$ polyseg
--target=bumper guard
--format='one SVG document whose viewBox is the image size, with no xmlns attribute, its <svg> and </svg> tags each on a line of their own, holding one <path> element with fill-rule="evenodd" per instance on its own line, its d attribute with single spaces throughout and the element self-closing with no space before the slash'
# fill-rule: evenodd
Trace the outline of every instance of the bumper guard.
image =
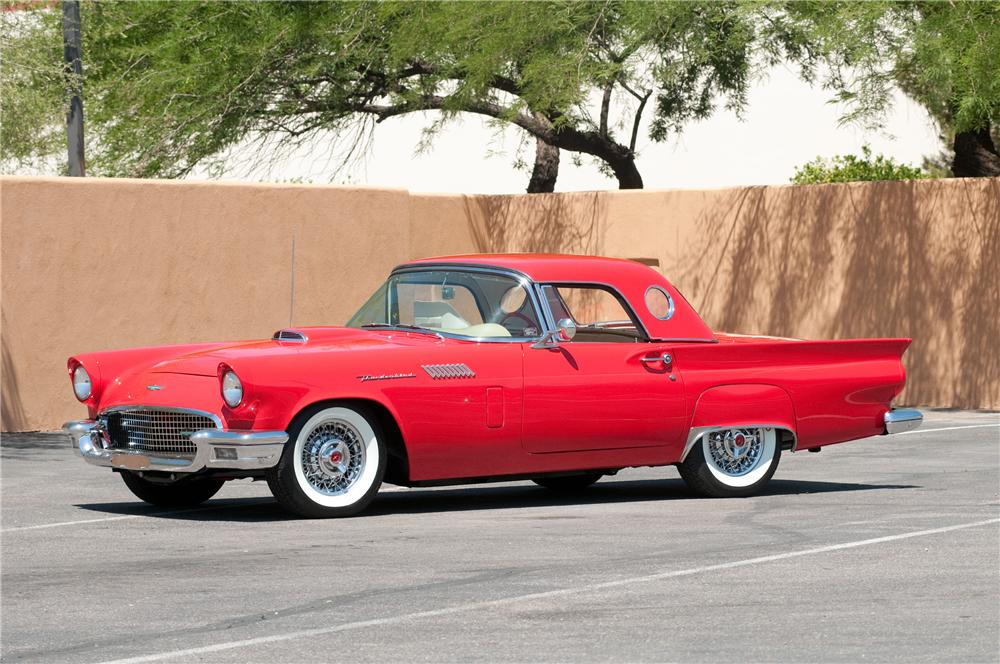
<svg viewBox="0 0 1000 664">
<path fill-rule="evenodd" d="M 884 421 L 885 429 L 883 435 L 900 433 L 918 428 L 922 424 L 923 417 L 920 411 L 909 409 L 892 409 L 884 414 Z"/>
<path fill-rule="evenodd" d="M 271 468 L 277 464 L 288 436 L 285 431 L 229 431 L 218 429 L 205 429 L 194 432 L 189 439 L 196 445 L 196 451 L 193 457 L 182 455 L 159 455 L 149 452 L 107 448 L 106 439 L 98 422 L 91 420 L 80 420 L 66 423 L 62 428 L 71 436 L 74 448 L 89 463 L 99 466 L 139 471 L 157 471 L 190 473 L 208 469 L 250 470 Z"/>
</svg>

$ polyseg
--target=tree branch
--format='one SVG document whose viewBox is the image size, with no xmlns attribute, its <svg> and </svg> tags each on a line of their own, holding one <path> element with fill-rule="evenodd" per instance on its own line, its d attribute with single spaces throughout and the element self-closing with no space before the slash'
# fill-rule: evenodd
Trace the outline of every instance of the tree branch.
<svg viewBox="0 0 1000 664">
<path fill-rule="evenodd" d="M 635 113 L 634 118 L 629 147 L 629 151 L 634 154 L 636 147 L 638 133 L 643 112 L 648 100 L 651 95 L 651 91 L 647 91 L 641 98 L 637 109 Z"/>
<path fill-rule="evenodd" d="M 608 136 L 608 118 L 610 107 L 610 103 L 613 89 L 614 81 L 610 81 L 605 87 L 603 93 L 600 115 L 599 128 L 600 135 L 607 138 Z"/>
</svg>

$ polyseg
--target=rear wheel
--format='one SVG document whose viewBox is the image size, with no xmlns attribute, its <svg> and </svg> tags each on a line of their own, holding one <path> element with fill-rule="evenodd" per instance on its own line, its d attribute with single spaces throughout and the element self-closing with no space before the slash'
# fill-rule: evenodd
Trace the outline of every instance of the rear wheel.
<svg viewBox="0 0 1000 664">
<path fill-rule="evenodd" d="M 323 518 L 351 516 L 361 511 L 374 499 L 382 482 L 386 460 L 386 450 L 378 420 L 361 407 L 334 406 L 309 409 L 297 417 L 289 429 L 289 438 L 279 462 L 267 475 L 268 485 L 281 506 L 296 514 L 312 518 Z"/>
<path fill-rule="evenodd" d="M 743 497 L 756 494 L 764 487 L 773 475 L 779 463 L 781 450 L 777 442 L 777 432 L 772 428 L 733 428 L 711 431 L 701 436 L 682 463 L 677 466 L 681 476 L 689 487 L 697 493 L 710 497 Z"/>
<path fill-rule="evenodd" d="M 125 484 L 133 494 L 145 502 L 162 507 L 193 507 L 206 501 L 216 494 L 224 484 L 224 480 L 208 478 L 184 478 L 175 481 L 151 479 L 144 478 L 132 471 L 124 471 L 120 473 Z"/>
<path fill-rule="evenodd" d="M 583 489 L 590 486 L 598 481 L 603 475 L 599 473 L 585 473 L 573 475 L 534 478 L 532 481 L 541 486 L 556 491 L 574 491 Z"/>
</svg>

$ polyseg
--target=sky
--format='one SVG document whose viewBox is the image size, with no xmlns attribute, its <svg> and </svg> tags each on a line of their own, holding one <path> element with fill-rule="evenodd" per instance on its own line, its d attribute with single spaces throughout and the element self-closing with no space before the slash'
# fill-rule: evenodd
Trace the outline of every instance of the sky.
<svg viewBox="0 0 1000 664">
<path fill-rule="evenodd" d="M 746 185 L 787 183 L 797 167 L 819 156 L 859 153 L 863 144 L 902 163 L 919 166 L 924 156 L 939 154 L 942 146 L 930 116 L 918 105 L 898 92 L 883 131 L 868 131 L 857 125 L 839 125 L 844 108 L 829 101 L 833 93 L 804 84 L 794 70 L 780 64 L 753 85 L 743 119 L 722 108 L 706 120 L 689 124 L 681 134 L 659 144 L 650 141 L 645 126 L 640 134 L 637 163 L 647 189 L 702 189 Z M 367 157 L 338 172 L 336 137 L 320 136 L 308 147 L 261 170 L 232 166 L 224 178 L 347 184 L 402 188 L 417 192 L 490 193 L 524 193 L 530 173 L 513 168 L 522 130 L 511 127 L 500 132 L 482 117 L 465 114 L 446 125 L 428 150 L 418 152 L 424 128 L 435 120 L 434 112 L 395 117 L 378 125 Z M 617 188 L 617 182 L 606 177 L 589 160 L 576 167 L 568 152 L 562 152 L 556 191 L 585 191 Z M 533 141 L 524 155 L 530 163 L 533 156 Z M 197 179 L 208 177 L 204 170 L 191 175 Z"/>
</svg>

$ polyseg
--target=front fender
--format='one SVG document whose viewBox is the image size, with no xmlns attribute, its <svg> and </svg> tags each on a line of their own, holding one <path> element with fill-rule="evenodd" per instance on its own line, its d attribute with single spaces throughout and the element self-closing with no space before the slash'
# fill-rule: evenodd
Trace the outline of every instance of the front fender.
<svg viewBox="0 0 1000 664">
<path fill-rule="evenodd" d="M 795 424 L 796 420 L 792 400 L 786 391 L 774 385 L 758 384 L 735 384 L 709 388 L 701 393 L 696 403 L 685 447 L 681 458 L 682 462 L 694 444 L 702 434 L 711 429 L 734 427 L 766 426 L 787 430 L 794 439 L 797 435 Z"/>
</svg>

